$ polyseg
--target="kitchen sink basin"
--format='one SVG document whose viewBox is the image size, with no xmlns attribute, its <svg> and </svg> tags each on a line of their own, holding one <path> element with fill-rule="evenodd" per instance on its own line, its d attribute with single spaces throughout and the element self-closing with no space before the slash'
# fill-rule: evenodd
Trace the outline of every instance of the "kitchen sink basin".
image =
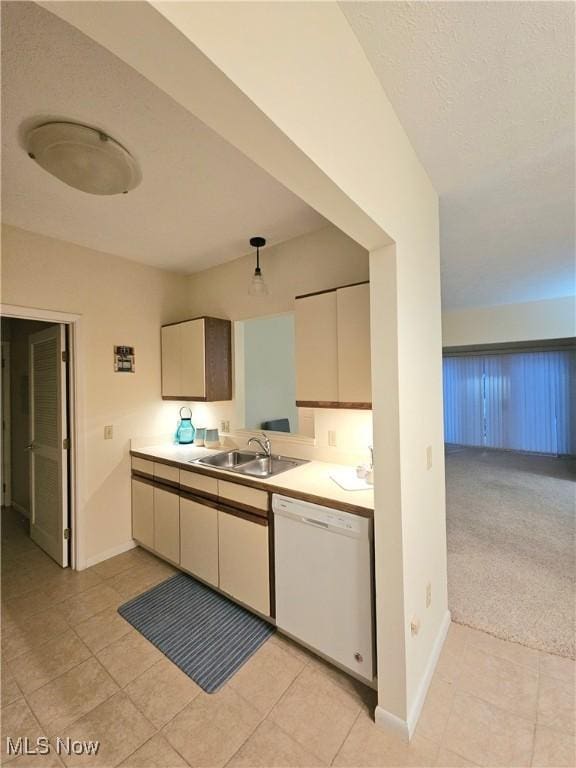
<svg viewBox="0 0 576 768">
<path fill-rule="evenodd" d="M 273 476 L 306 463 L 308 461 L 275 455 L 267 456 L 248 451 L 234 450 L 198 459 L 192 462 L 216 468 L 224 469 L 255 478 L 265 478 Z"/>
<path fill-rule="evenodd" d="M 195 460 L 191 463 L 198 463 L 219 468 L 231 469 L 243 464 L 250 462 L 258 458 L 257 452 L 233 450 L 228 452 L 220 453 L 197 460 Z"/>
</svg>

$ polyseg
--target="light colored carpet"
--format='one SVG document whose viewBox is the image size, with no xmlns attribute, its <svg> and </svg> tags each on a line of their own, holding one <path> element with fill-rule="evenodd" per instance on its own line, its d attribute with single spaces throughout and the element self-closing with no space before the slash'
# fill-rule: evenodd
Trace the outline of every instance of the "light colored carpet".
<svg viewBox="0 0 576 768">
<path fill-rule="evenodd" d="M 576 602 L 575 555 L 575 499 L 576 461 L 477 449 L 448 447 L 446 454 L 448 573 L 449 604 L 453 620 L 490 633 L 496 636 L 551 653 L 575 658 L 575 606 Z"/>
</svg>

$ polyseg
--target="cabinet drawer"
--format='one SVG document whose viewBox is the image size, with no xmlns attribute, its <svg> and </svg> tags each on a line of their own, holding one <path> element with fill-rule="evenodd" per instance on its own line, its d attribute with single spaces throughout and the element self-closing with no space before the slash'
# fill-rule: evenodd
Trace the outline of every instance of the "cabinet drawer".
<svg viewBox="0 0 576 768">
<path fill-rule="evenodd" d="M 161 481 L 176 485 L 179 485 L 179 468 L 155 462 L 154 465 L 154 477 Z"/>
<path fill-rule="evenodd" d="M 154 548 L 154 490 L 152 485 L 132 478 L 132 535 L 135 540 L 148 547 Z"/>
<path fill-rule="evenodd" d="M 162 556 L 175 563 L 179 563 L 180 551 L 180 517 L 179 510 L 180 500 L 179 495 L 154 487 L 154 550 Z"/>
<path fill-rule="evenodd" d="M 219 568 L 220 576 L 220 588 L 246 605 L 265 615 L 270 615 L 269 556 L 268 526 L 255 523 L 220 510 L 218 515 Z"/>
<path fill-rule="evenodd" d="M 218 493 L 221 500 L 253 508 L 267 513 L 269 505 L 267 492 L 242 485 L 222 480 L 218 480 Z"/>
<path fill-rule="evenodd" d="M 137 472 L 150 477 L 153 477 L 154 473 L 154 462 L 137 457 L 132 457 L 131 462 L 131 466 L 133 471 Z"/>
<path fill-rule="evenodd" d="M 219 579 L 218 556 L 218 513 L 216 509 L 188 499 L 180 497 L 180 565 L 187 570 L 205 581 L 218 587 Z"/>
<path fill-rule="evenodd" d="M 205 494 L 216 498 L 218 495 L 218 480 L 215 478 L 207 476 L 202 474 L 184 470 L 180 470 L 180 484 L 182 488 L 185 488 Z"/>
</svg>

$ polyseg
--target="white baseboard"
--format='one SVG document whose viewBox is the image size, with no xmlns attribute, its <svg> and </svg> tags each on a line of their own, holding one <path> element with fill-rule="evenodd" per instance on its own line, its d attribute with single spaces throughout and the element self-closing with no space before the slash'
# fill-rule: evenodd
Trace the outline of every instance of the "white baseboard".
<svg viewBox="0 0 576 768">
<path fill-rule="evenodd" d="M 87 559 L 82 569 L 90 567 L 106 560 L 135 548 L 137 545 L 133 539 L 121 545 L 110 549 L 91 558 Z"/>
<path fill-rule="evenodd" d="M 451 613 L 447 610 L 440 626 L 414 700 L 410 709 L 407 721 L 402 719 L 379 706 L 375 709 L 375 724 L 383 729 L 392 731 L 398 735 L 406 742 L 410 741 L 415 731 L 438 660 L 444 644 L 451 622 Z"/>
<path fill-rule="evenodd" d="M 23 507 L 23 506 L 12 500 L 11 504 L 10 506 L 15 510 L 24 516 L 28 519 L 30 519 L 30 511 Z"/>
</svg>

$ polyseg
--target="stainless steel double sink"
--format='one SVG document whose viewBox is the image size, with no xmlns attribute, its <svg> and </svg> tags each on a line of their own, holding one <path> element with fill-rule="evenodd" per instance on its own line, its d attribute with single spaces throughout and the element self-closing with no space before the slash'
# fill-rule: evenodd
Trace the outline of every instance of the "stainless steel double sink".
<svg viewBox="0 0 576 768">
<path fill-rule="evenodd" d="M 233 450 L 191 461 L 195 463 L 235 472 L 246 476 L 260 478 L 267 478 L 297 467 L 309 462 L 305 460 L 285 457 L 273 454 L 269 456 L 249 451 Z"/>
</svg>

